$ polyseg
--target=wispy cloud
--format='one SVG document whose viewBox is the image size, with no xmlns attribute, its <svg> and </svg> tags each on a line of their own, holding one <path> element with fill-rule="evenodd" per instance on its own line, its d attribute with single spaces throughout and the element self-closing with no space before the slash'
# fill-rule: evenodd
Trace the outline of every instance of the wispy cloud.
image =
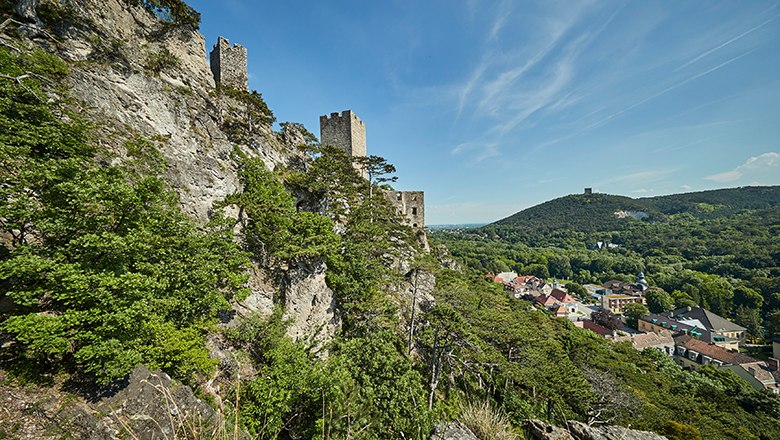
<svg viewBox="0 0 780 440">
<path fill-rule="evenodd" d="M 681 65 L 675 71 L 680 70 L 723 48 L 756 31 L 762 28 L 768 24 L 776 20 L 780 15 L 780 13 L 763 22 L 718 45 L 704 52 Z"/>
<path fill-rule="evenodd" d="M 665 168 L 661 169 L 636 171 L 613 176 L 604 179 L 593 185 L 597 187 L 603 187 L 609 185 L 614 185 L 619 184 L 624 185 L 628 185 L 632 184 L 637 185 L 642 185 L 658 181 L 663 179 L 670 175 L 679 171 L 679 168 Z"/>
<path fill-rule="evenodd" d="M 505 27 L 509 20 L 513 3 L 509 0 L 505 0 L 500 3 L 496 9 L 496 16 L 493 22 L 489 33 L 488 40 L 493 41 L 497 40 L 501 30 Z"/>
<path fill-rule="evenodd" d="M 624 108 L 588 126 L 588 128 L 596 128 L 602 126 L 619 116 L 650 101 L 666 94 L 678 88 L 695 80 L 710 74 L 746 56 L 754 52 L 757 49 L 752 49 L 748 51 L 719 64 L 713 67 L 674 84 L 654 94 Z"/>
<path fill-rule="evenodd" d="M 751 157 L 743 164 L 732 170 L 704 177 L 704 179 L 722 183 L 728 183 L 740 180 L 743 176 L 751 179 L 751 183 L 759 183 L 756 177 L 763 178 L 771 177 L 761 183 L 765 184 L 774 183 L 780 180 L 780 153 L 774 152 L 769 152 L 757 156 Z"/>
<path fill-rule="evenodd" d="M 462 143 L 458 145 L 451 150 L 452 155 L 456 156 L 468 154 L 468 162 L 472 164 L 477 164 L 489 159 L 500 155 L 500 152 L 496 143 L 468 143 Z"/>
</svg>

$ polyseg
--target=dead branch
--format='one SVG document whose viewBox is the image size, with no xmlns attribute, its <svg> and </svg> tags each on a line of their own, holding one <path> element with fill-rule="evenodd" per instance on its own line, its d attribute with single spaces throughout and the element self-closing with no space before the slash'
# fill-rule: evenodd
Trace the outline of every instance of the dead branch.
<svg viewBox="0 0 780 440">
<path fill-rule="evenodd" d="M 0 24 L 0 34 L 5 33 L 5 28 L 12 23 L 24 28 L 32 28 L 37 32 L 44 35 L 49 38 L 56 43 L 59 41 L 56 38 L 42 28 L 37 26 L 34 26 L 28 23 L 21 22 L 12 18 L 8 18 Z M 0 40 L 0 44 L 11 48 L 21 52 L 17 47 L 12 46 L 7 43 Z"/>
<path fill-rule="evenodd" d="M 30 72 L 26 72 L 26 73 L 15 77 L 10 75 L 0 74 L 0 78 L 2 78 L 15 81 L 16 82 L 27 91 L 37 98 L 39 101 L 44 102 L 44 100 L 36 93 L 31 89 L 25 85 L 21 80 L 32 77 L 36 77 L 40 78 L 40 76 Z"/>
</svg>

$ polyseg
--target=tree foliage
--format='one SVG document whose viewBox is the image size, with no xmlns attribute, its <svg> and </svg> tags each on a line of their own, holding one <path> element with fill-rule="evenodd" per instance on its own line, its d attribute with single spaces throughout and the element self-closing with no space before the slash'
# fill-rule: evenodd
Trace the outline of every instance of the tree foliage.
<svg viewBox="0 0 780 440">
<path fill-rule="evenodd" d="M 205 332 L 216 319 L 217 311 L 229 308 L 227 300 L 241 291 L 246 256 L 234 245 L 230 231 L 216 227 L 201 231 L 177 209 L 175 197 L 158 175 L 139 175 L 129 168 L 102 166 L 92 157 L 96 149 L 87 142 L 86 125 L 60 117 L 65 108 L 58 102 L 40 100 L 47 92 L 38 78 L 20 82 L 0 81 L 0 156 L 4 157 L 0 197 L 6 201 L 0 209 L 5 240 L 0 255 L 1 300 L 7 311 L 0 322 L 0 329 L 12 342 L 7 358 L 22 370 L 36 364 L 45 371 L 65 370 L 91 376 L 104 383 L 124 375 L 140 362 L 163 369 L 184 380 L 214 366 L 203 343 Z M 4 74 L 30 69 L 51 77 L 65 70 L 53 57 L 39 53 L 15 55 L 0 47 Z"/>
</svg>

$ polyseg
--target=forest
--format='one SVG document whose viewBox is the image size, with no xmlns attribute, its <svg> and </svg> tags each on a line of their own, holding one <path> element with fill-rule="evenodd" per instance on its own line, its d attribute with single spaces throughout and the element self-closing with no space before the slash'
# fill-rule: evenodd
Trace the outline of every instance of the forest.
<svg viewBox="0 0 780 440">
<path fill-rule="evenodd" d="M 433 235 L 447 246 L 453 254 L 465 259 L 470 266 L 486 273 L 512 270 L 518 273 L 573 281 L 578 284 L 599 283 L 614 279 L 633 282 L 638 272 L 644 272 L 660 302 L 654 311 L 689 305 L 699 305 L 734 320 L 749 329 L 754 342 L 762 342 L 780 335 L 780 243 L 776 238 L 780 230 L 780 205 L 777 200 L 780 187 L 749 187 L 637 200 L 600 194 L 567 196 L 526 210 L 490 225 L 463 233 L 437 232 Z M 642 208 L 641 202 L 651 217 L 641 220 L 615 217 L 615 211 Z M 592 249 L 598 241 L 618 246 L 599 249 Z"/>
</svg>

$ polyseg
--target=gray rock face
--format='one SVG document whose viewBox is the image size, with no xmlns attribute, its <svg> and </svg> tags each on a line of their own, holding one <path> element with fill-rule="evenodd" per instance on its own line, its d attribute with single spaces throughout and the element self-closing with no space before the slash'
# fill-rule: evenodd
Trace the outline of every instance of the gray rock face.
<svg viewBox="0 0 780 440">
<path fill-rule="evenodd" d="M 436 425 L 431 433 L 430 440 L 480 440 L 466 427 L 458 422 L 451 422 L 449 423 Z"/>
<path fill-rule="evenodd" d="M 568 440 L 572 439 L 577 440 L 666 440 L 666 437 L 652 432 L 633 430 L 625 427 L 617 426 L 589 426 L 584 423 L 576 421 L 571 421 L 567 422 L 568 429 L 553 426 L 539 420 L 530 419 L 524 421 L 524 428 L 530 439 L 543 440 Z"/>
<path fill-rule="evenodd" d="M 138 439 L 186 438 L 214 438 L 224 429 L 229 427 L 221 414 L 196 397 L 190 388 L 172 380 L 165 374 L 159 371 L 152 372 L 143 366 L 138 366 L 129 377 L 123 388 L 115 392 L 114 396 L 86 400 L 78 395 L 68 393 L 58 388 L 41 388 L 14 385 L 3 381 L 5 374 L 0 369 L 0 397 L 4 405 L 3 413 L 7 418 L 0 416 L 0 431 L 17 439 L 51 439 L 74 438 L 89 440 L 102 440 L 131 438 Z M 245 439 L 250 437 L 241 431 L 238 438 Z"/>
<path fill-rule="evenodd" d="M 341 320 L 333 292 L 327 285 L 325 279 L 326 265 L 321 262 L 312 264 L 302 263 L 289 269 L 284 277 L 282 291 L 285 307 L 284 317 L 292 320 L 292 324 L 286 334 L 295 340 L 309 340 L 315 348 L 321 346 L 325 342 L 330 341 L 341 326 Z"/>
<path fill-rule="evenodd" d="M 255 312 L 261 316 L 269 316 L 273 313 L 274 307 L 274 299 L 276 296 L 276 288 L 268 276 L 256 263 L 249 271 L 248 287 L 251 292 L 248 297 L 241 301 L 236 301 L 233 305 L 233 309 L 239 318 L 245 317 Z"/>
<path fill-rule="evenodd" d="M 117 394 L 100 402 L 97 407 L 98 411 L 106 413 L 126 430 L 134 433 L 135 437 L 143 439 L 164 438 L 172 438 L 178 435 L 204 434 L 208 432 L 215 432 L 223 423 L 221 416 L 211 407 L 197 398 L 189 387 L 174 382 L 165 373 L 149 371 L 145 366 L 138 366 L 131 374 L 128 385 Z"/>
<path fill-rule="evenodd" d="M 305 167 L 305 158 L 289 143 L 295 141 L 276 134 L 268 124 L 246 119 L 246 104 L 232 95 L 217 92 L 207 55 L 204 37 L 195 31 L 184 29 L 163 29 L 158 19 L 141 7 L 130 6 L 126 0 L 72 0 L 73 11 L 78 11 L 80 24 L 56 30 L 62 41 L 58 54 L 71 65 L 68 83 L 85 116 L 98 124 L 97 135 L 115 155 L 110 161 L 117 165 L 129 159 L 126 144 L 142 139 L 151 140 L 160 150 L 166 163 L 165 177 L 177 192 L 182 210 L 203 224 L 208 221 L 214 203 L 242 189 L 233 149 L 239 148 L 246 156 L 261 158 L 270 170 L 282 165 L 291 168 Z M 296 339 L 318 336 L 326 341 L 339 325 L 332 292 L 324 283 L 324 266 L 312 268 L 296 268 L 290 272 L 283 297 L 293 324 L 289 334 Z M 249 273 L 250 296 L 233 307 L 238 316 L 252 312 L 270 316 L 275 302 L 276 290 L 256 267 Z M 242 219 L 237 219 L 236 233 L 240 232 Z M 237 215 L 228 208 L 227 217 Z"/>
<path fill-rule="evenodd" d="M 215 85 L 206 54 L 205 40 L 198 32 L 183 29 L 161 30 L 159 20 L 140 7 L 131 7 L 123 0 L 73 0 L 74 7 L 89 27 L 71 27 L 64 31 L 61 56 L 74 66 L 69 77 L 73 96 L 80 100 L 87 115 L 101 124 L 100 133 L 110 148 L 140 137 L 157 140 L 168 165 L 166 176 L 179 194 L 182 209 L 202 222 L 207 221 L 212 203 L 240 189 L 235 162 L 231 156 L 235 146 L 250 156 L 261 157 L 269 169 L 288 162 L 296 153 L 280 142 L 269 126 L 253 126 L 247 134 L 247 139 L 238 143 L 231 142 L 222 127 L 223 115 L 241 113 L 239 103 L 215 92 Z M 124 151 L 117 151 L 117 163 L 124 160 Z M 155 66 L 152 60 L 163 58 L 163 62 Z"/>
</svg>

